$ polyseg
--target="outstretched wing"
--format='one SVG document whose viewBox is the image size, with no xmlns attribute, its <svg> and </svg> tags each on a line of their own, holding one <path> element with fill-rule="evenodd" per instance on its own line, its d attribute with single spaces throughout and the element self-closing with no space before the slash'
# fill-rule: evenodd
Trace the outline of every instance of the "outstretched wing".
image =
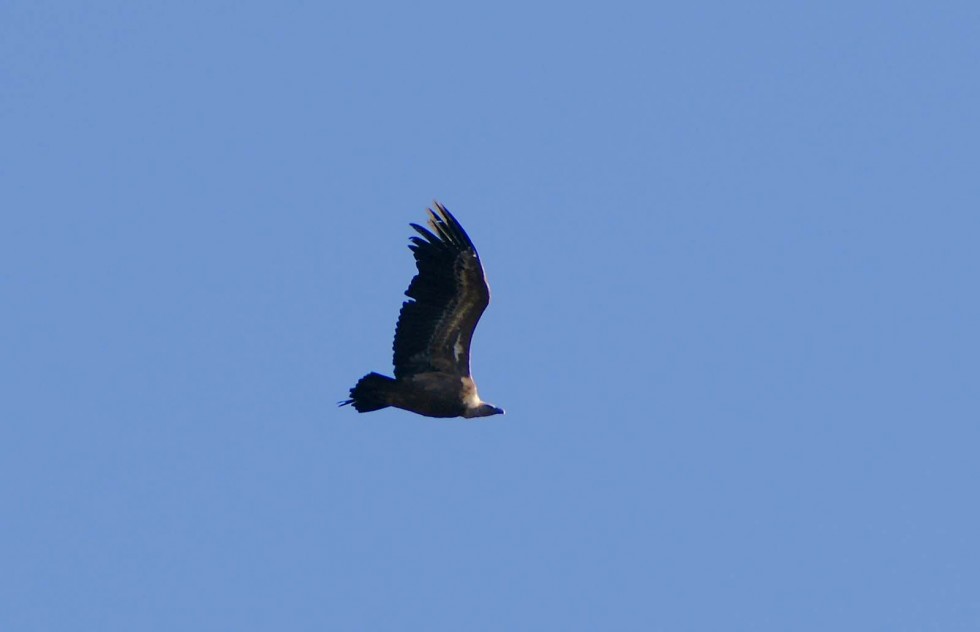
<svg viewBox="0 0 980 632">
<path fill-rule="evenodd" d="M 422 237 L 410 237 L 418 271 L 405 293 L 411 299 L 403 304 L 397 323 L 393 347 L 395 377 L 402 377 L 423 372 L 436 371 L 468 376 L 471 339 L 475 328 L 490 299 L 489 289 L 478 254 L 472 242 L 459 223 L 445 207 L 435 202 L 437 212 L 429 211 L 428 229 L 416 224 L 410 224 Z"/>
</svg>

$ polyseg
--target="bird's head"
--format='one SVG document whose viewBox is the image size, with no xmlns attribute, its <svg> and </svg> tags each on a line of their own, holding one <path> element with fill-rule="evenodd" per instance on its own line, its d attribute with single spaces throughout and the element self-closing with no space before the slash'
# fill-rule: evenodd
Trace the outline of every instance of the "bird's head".
<svg viewBox="0 0 980 632">
<path fill-rule="evenodd" d="M 468 418 L 489 416 L 499 414 L 505 414 L 505 410 L 487 403 L 482 403 L 478 406 L 467 410 L 464 416 Z"/>
</svg>

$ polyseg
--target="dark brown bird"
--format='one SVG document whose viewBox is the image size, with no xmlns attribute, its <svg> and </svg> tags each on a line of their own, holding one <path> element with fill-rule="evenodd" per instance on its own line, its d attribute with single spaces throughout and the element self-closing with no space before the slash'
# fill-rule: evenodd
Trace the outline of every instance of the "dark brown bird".
<svg viewBox="0 0 980 632">
<path fill-rule="evenodd" d="M 359 412 L 370 412 L 391 406 L 431 417 L 480 417 L 505 413 L 502 409 L 480 400 L 475 383 L 470 374 L 470 349 L 473 332 L 490 299 L 490 292 L 479 256 L 471 240 L 454 216 L 436 201 L 436 213 L 429 209 L 428 229 L 416 224 L 410 224 L 422 237 L 410 237 L 418 271 L 405 293 L 411 299 L 403 304 L 396 327 L 393 349 L 394 378 L 372 372 L 361 378 L 350 391 L 350 399 L 340 402 L 341 406 L 351 404 Z"/>
</svg>

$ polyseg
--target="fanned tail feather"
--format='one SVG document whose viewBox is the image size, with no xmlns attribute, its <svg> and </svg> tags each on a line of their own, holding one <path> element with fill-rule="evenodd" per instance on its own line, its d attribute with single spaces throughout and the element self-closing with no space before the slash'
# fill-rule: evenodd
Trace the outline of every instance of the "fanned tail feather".
<svg viewBox="0 0 980 632">
<path fill-rule="evenodd" d="M 340 406 L 352 404 L 355 409 L 361 413 L 375 411 L 390 406 L 388 398 L 391 391 L 391 386 L 395 383 L 395 379 L 373 372 L 362 377 L 350 391 L 350 399 L 340 402 Z"/>
</svg>

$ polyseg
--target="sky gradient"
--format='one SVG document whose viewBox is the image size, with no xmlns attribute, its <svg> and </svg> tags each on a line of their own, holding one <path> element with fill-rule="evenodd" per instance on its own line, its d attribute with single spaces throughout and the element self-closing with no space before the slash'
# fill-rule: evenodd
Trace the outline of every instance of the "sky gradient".
<svg viewBox="0 0 980 632">
<path fill-rule="evenodd" d="M 12 1 L 0 5 L 0 582 L 0 630 L 762 630 L 980 630 L 978 244 L 980 237 L 980 6 L 973 2 L 794 2 L 570 5 L 566 3 L 86 3 Z M 508 412 L 485 420 L 432 420 L 392 409 L 364 415 L 335 405 L 368 370 L 390 374 L 394 323 L 414 268 L 407 237 L 435 198 L 455 214 L 479 248 L 494 296 L 473 340 L 473 369 L 482 396 Z"/>
</svg>

